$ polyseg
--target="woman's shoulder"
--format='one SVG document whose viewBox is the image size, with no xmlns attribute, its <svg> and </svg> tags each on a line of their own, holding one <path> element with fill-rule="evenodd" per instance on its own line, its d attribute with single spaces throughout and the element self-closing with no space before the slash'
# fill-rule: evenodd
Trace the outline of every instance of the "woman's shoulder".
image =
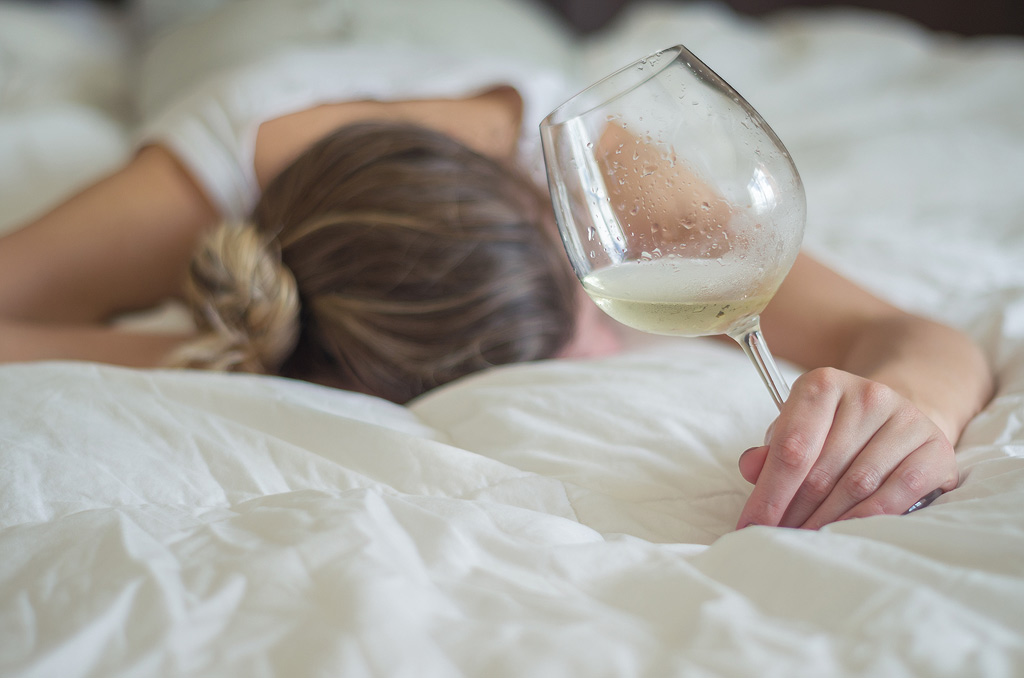
<svg viewBox="0 0 1024 678">
<path fill-rule="evenodd" d="M 369 119 L 387 119 L 414 122 L 449 133 L 492 156 L 514 155 L 525 130 L 533 130 L 541 117 L 564 97 L 567 89 L 556 72 L 547 73 L 514 61 L 497 58 L 472 58 L 416 47 L 379 48 L 349 44 L 283 50 L 242 65 L 210 74 L 159 114 L 144 122 L 139 136 L 142 143 L 159 142 L 172 149 L 218 200 L 226 216 L 244 217 L 265 182 L 305 148 L 343 124 Z"/>
</svg>

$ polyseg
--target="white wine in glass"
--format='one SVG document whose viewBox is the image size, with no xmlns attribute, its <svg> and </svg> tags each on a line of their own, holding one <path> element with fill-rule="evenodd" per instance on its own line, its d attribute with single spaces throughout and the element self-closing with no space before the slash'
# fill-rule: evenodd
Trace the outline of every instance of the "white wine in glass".
<svg viewBox="0 0 1024 678">
<path fill-rule="evenodd" d="M 684 47 L 676 46 L 640 59 L 584 90 L 551 113 L 540 125 L 548 181 L 560 233 L 570 261 L 585 290 L 605 312 L 619 322 L 645 332 L 685 336 L 725 334 L 739 342 L 753 362 L 778 406 L 788 397 L 788 388 L 767 347 L 759 327 L 759 314 L 770 301 L 795 260 L 802 241 L 805 219 L 805 197 L 801 180 L 787 149 L 763 119 L 736 91 Z"/>
</svg>

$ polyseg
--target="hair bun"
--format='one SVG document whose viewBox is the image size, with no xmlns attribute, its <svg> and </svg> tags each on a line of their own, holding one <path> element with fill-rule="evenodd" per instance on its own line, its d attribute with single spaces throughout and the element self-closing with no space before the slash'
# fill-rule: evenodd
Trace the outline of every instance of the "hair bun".
<svg viewBox="0 0 1024 678">
<path fill-rule="evenodd" d="M 251 224 L 228 223 L 218 227 L 205 238 L 189 267 L 184 290 L 186 300 L 193 310 L 201 336 L 183 346 L 171 359 L 174 366 L 259 373 L 275 373 L 294 348 L 299 335 L 299 301 L 295 277 L 282 261 L 279 249 Z"/>
</svg>

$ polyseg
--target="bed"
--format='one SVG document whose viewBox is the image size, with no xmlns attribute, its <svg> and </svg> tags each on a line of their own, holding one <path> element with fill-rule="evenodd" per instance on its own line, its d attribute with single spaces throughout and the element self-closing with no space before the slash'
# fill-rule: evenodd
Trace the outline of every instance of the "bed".
<svg viewBox="0 0 1024 678">
<path fill-rule="evenodd" d="M 846 9 L 793 10 L 756 19 L 715 3 L 634 5 L 598 32 L 570 38 L 580 79 L 592 79 L 655 49 L 683 42 L 748 98 L 786 142 L 802 173 L 808 193 L 807 249 L 871 290 L 903 307 L 964 329 L 982 345 L 998 376 L 998 393 L 958 442 L 961 486 L 914 514 L 845 521 L 816 532 L 760 527 L 732 530 L 750 488 L 736 469 L 739 452 L 760 442 L 775 408 L 743 354 L 719 342 L 626 336 L 627 351 L 601 359 L 552 361 L 490 369 L 431 392 L 406 405 L 273 377 L 119 368 L 86 363 L 56 362 L 0 366 L 0 674 L 6 678 L 98 676 L 560 676 L 931 676 L 1009 678 L 1024 675 L 1024 137 L 1024 38 L 958 37 L 885 13 Z M 38 6 L 1 2 L 0 15 L 0 228 L 11 228 L 120 162 L 131 149 L 125 101 L 132 63 L 127 24 L 117 9 L 72 3 Z"/>
</svg>

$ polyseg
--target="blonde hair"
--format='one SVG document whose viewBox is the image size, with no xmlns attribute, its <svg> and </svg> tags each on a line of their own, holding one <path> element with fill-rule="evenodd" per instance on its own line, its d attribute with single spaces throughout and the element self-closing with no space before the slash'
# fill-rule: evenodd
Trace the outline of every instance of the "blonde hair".
<svg viewBox="0 0 1024 678">
<path fill-rule="evenodd" d="M 386 123 L 364 123 L 343 128 L 315 145 L 267 186 L 249 225 L 225 224 L 209 235 L 190 267 L 186 293 L 202 333 L 175 357 L 176 365 L 279 374 L 366 392 L 401 403 L 443 383 L 494 365 L 553 357 L 572 337 L 575 282 L 556 240 L 547 196 L 518 171 L 476 153 L 448 137 L 416 126 Z"/>
<path fill-rule="evenodd" d="M 299 336 L 299 299 L 296 281 L 288 268 L 282 263 L 279 249 L 253 225 L 231 223 L 217 228 L 205 238 L 190 264 L 184 287 L 184 299 L 192 307 L 197 325 L 204 330 L 200 337 L 182 347 L 172 358 L 172 363 L 184 367 L 198 367 L 215 370 L 260 373 L 275 373 L 294 348 Z"/>
</svg>

